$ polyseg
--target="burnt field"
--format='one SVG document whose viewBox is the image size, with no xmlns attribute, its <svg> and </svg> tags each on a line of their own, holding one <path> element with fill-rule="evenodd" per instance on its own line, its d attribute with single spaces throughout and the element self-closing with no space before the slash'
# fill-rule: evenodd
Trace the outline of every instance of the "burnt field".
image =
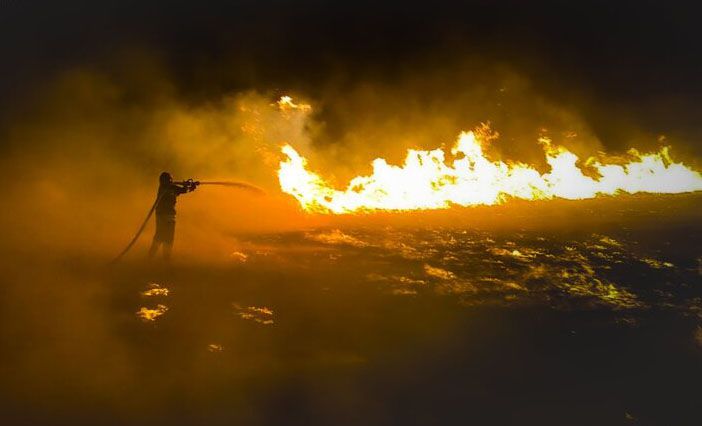
<svg viewBox="0 0 702 426">
<path fill-rule="evenodd" d="M 402 216 L 380 215 L 328 219 L 321 225 L 282 232 L 228 235 L 237 248 L 217 262 L 187 258 L 187 242 L 181 242 L 181 254 L 171 266 L 143 261 L 143 248 L 118 266 L 104 267 L 105 260 L 88 254 L 56 255 L 49 252 L 4 257 L 0 335 L 2 418 L 3 424 L 454 424 L 469 421 L 479 424 L 697 424 L 700 419 L 696 389 L 702 378 L 702 292 L 699 195 L 644 197 L 459 210 Z M 572 219 L 567 227 L 553 218 L 564 215 Z M 489 223 L 485 217 L 491 213 L 502 222 Z M 189 226 L 185 215 L 179 226 Z"/>
</svg>

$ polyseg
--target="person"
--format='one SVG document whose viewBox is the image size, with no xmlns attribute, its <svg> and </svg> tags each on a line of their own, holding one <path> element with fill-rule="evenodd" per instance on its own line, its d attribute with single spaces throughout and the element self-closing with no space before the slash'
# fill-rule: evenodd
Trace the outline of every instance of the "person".
<svg viewBox="0 0 702 426">
<path fill-rule="evenodd" d="M 194 191 L 197 185 L 174 183 L 171 174 L 167 172 L 162 172 L 159 178 L 159 186 L 155 211 L 156 230 L 153 239 L 149 252 L 149 258 L 153 257 L 162 245 L 163 258 L 169 262 L 171 254 L 174 237 L 176 212 L 175 208 L 177 196 L 189 192 Z"/>
</svg>

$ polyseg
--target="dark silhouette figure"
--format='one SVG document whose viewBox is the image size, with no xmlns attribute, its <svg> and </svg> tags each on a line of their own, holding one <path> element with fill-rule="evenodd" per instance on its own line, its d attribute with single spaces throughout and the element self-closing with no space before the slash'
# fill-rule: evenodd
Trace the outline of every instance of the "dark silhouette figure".
<svg viewBox="0 0 702 426">
<path fill-rule="evenodd" d="M 174 239 L 176 212 L 175 208 L 177 196 L 194 190 L 196 186 L 192 185 L 178 183 L 174 183 L 171 175 L 167 172 L 162 172 L 159 178 L 159 186 L 155 211 L 156 228 L 151 247 L 149 251 L 149 257 L 152 258 L 158 250 L 159 246 L 163 245 L 163 256 L 166 261 L 170 261 L 171 252 Z"/>
</svg>

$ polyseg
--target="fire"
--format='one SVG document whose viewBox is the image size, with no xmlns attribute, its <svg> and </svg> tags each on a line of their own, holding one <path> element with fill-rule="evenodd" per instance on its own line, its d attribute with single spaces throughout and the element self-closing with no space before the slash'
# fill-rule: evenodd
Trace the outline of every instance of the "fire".
<svg viewBox="0 0 702 426">
<path fill-rule="evenodd" d="M 591 157 L 585 164 L 595 172 L 596 177 L 587 176 L 576 164 L 580 158 L 565 148 L 553 146 L 547 138 L 540 139 L 550 171 L 542 174 L 530 165 L 489 159 L 483 152 L 483 143 L 491 137 L 481 128 L 474 131 L 462 132 L 450 152 L 450 156 L 441 148 L 428 151 L 409 149 L 402 166 L 389 165 L 382 157 L 372 161 L 373 174 L 352 178 L 345 190 L 334 189 L 317 174 L 307 169 L 307 160 L 290 145 L 283 146 L 282 151 L 288 159 L 281 161 L 278 175 L 281 189 L 297 199 L 305 211 L 312 212 L 341 214 L 382 210 L 396 210 L 446 209 L 453 204 L 463 206 L 500 204 L 511 198 L 533 200 L 560 198 L 574 200 L 621 193 L 682 193 L 702 190 L 702 175 L 681 163 L 674 162 L 669 155 L 669 147 L 664 147 L 657 153 L 641 154 L 635 150 L 630 150 L 631 161 L 625 164 L 605 164 Z"/>
<path fill-rule="evenodd" d="M 295 103 L 291 97 L 286 95 L 281 97 L 276 103 L 280 111 L 298 110 L 303 111 L 307 111 L 311 110 L 311 106 L 307 104 L 301 104 Z"/>
</svg>

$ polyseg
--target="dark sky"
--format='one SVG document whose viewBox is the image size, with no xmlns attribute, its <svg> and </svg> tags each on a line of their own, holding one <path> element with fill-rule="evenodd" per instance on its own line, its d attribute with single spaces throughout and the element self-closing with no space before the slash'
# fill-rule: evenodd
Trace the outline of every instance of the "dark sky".
<svg viewBox="0 0 702 426">
<path fill-rule="evenodd" d="M 566 98 L 570 87 L 597 100 L 599 105 L 611 105 L 628 111 L 641 124 L 665 132 L 672 129 L 692 139 L 702 137 L 700 98 L 702 94 L 702 57 L 700 53 L 702 7 L 698 2 L 642 1 L 384 1 L 285 1 L 281 0 L 205 1 L 36 1 L 0 0 L 0 75 L 0 106 L 10 108 L 40 83 L 69 67 L 107 62 L 112 55 L 124 49 L 139 48 L 154 53 L 169 66 L 178 89 L 187 96 L 201 97 L 238 89 L 288 87 L 313 91 L 317 83 L 341 71 L 350 84 L 365 79 L 391 81 L 396 70 L 436 61 L 437 66 L 450 66 L 450 61 L 471 56 L 510 65 L 541 84 L 545 93 Z M 591 111 L 596 126 L 599 114 Z"/>
</svg>

